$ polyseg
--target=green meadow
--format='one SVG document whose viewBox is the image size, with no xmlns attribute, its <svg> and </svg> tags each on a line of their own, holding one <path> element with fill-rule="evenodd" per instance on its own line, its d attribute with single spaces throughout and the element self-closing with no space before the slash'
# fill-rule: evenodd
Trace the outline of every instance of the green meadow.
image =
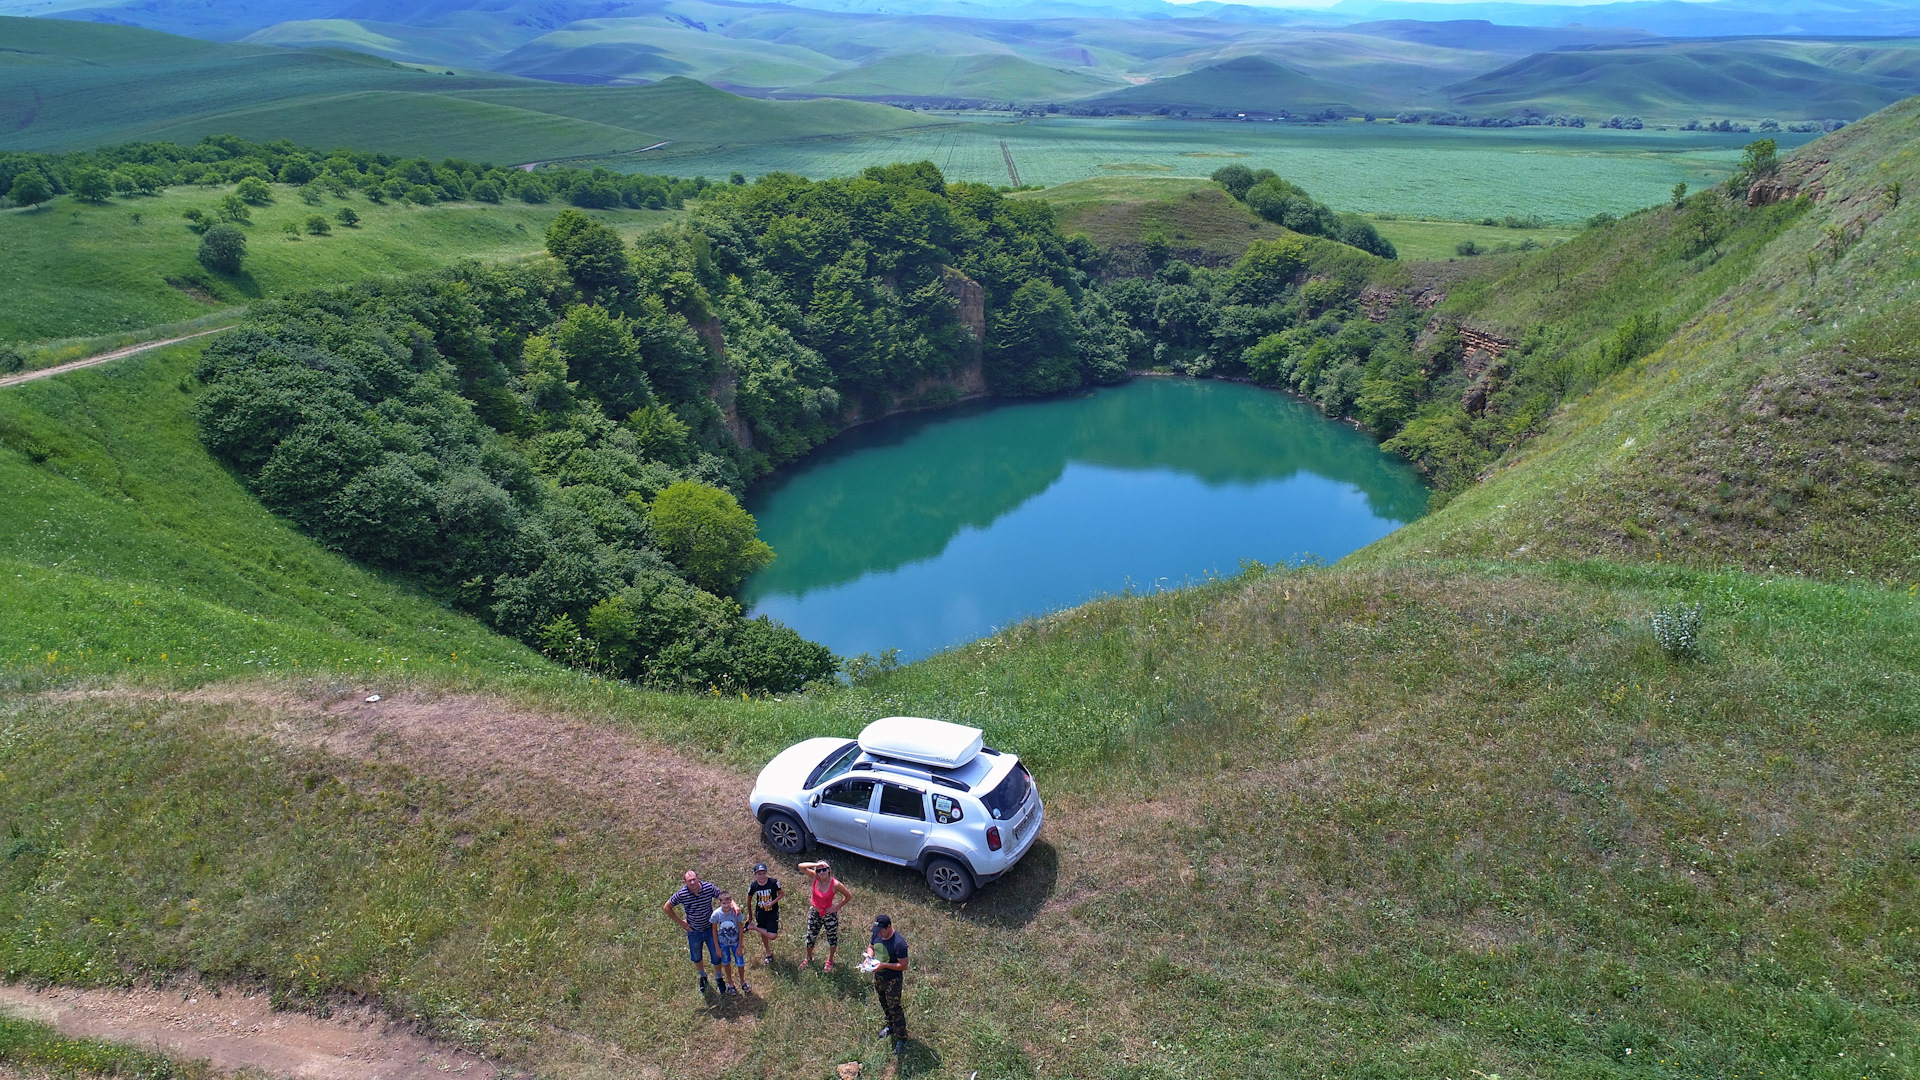
<svg viewBox="0 0 1920 1080">
<path fill-rule="evenodd" d="M 1204 177 L 1229 162 L 1273 169 L 1337 210 L 1465 220 L 1536 215 L 1553 223 L 1577 223 L 1598 212 L 1622 213 L 1663 200 L 1677 181 L 1699 189 L 1726 177 L 1751 135 L 1551 129 L 1472 129 L 1356 122 L 1324 125 L 1211 121 L 1064 118 L 990 121 L 974 115 L 967 124 L 686 151 L 671 146 L 624 164 L 609 160 L 609 167 L 686 176 L 787 171 L 816 177 L 851 173 L 872 164 L 930 159 L 950 178 L 1010 185 L 1009 154 L 1022 184 L 1051 186 L 1105 176 Z"/>
<path fill-rule="evenodd" d="M 188 208 L 211 212 L 231 187 L 174 187 L 157 196 L 119 197 L 98 206 L 64 196 L 39 208 L 0 209 L 0 244 L 10 255 L 0 266 L 0 285 L 14 301 L 0 310 L 0 341 L 49 346 L 48 354 L 73 352 L 58 345 L 66 339 L 91 339 L 233 312 L 252 300 L 363 277 L 401 274 L 443 265 L 457 258 L 512 259 L 543 252 L 544 230 L 561 207 L 554 205 L 455 203 L 426 207 L 400 203 L 371 204 L 359 191 L 347 199 L 325 194 L 317 207 L 304 203 L 291 185 L 273 185 L 274 203 L 252 209 L 246 264 L 238 277 L 211 273 L 196 261 L 199 239 L 182 216 Z M 628 237 L 677 217 L 674 211 L 591 211 Z M 283 230 L 318 213 L 332 222 L 329 235 L 289 234 Z M 354 227 L 339 225 L 334 215 L 350 206 L 360 219 Z"/>
</svg>

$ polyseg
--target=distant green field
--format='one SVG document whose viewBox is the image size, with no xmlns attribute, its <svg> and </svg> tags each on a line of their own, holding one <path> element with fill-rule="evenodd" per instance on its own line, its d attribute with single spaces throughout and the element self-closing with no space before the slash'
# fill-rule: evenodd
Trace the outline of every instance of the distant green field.
<svg viewBox="0 0 1920 1080">
<path fill-rule="evenodd" d="M 326 196 L 319 207 L 305 205 L 290 187 L 275 185 L 276 203 L 253 209 L 245 273 L 235 280 L 208 273 L 196 260 L 199 239 L 181 217 L 186 208 L 211 209 L 228 188 L 176 187 L 157 197 L 119 198 L 98 207 L 63 197 L 39 209 L 0 210 L 0 289 L 10 300 L 0 307 L 0 341 L 40 343 L 63 338 L 90 337 L 191 319 L 296 289 L 435 267 L 461 257 L 500 259 L 537 253 L 558 206 L 447 204 L 432 207 L 392 204 L 377 207 L 358 196 L 344 200 Z M 362 218 L 356 228 L 334 226 L 331 235 L 288 238 L 282 226 L 318 212 L 330 216 L 350 205 Z M 594 211 L 594 215 L 631 235 L 676 217 L 677 211 Z"/>
<path fill-rule="evenodd" d="M 964 125 L 681 152 L 672 147 L 613 167 L 690 176 L 789 171 L 811 176 L 846 175 L 867 165 L 930 158 L 952 179 L 1010 185 L 1009 154 L 1023 183 L 1051 186 L 1103 175 L 1202 177 L 1228 162 L 1275 169 L 1336 209 L 1455 219 L 1536 215 L 1553 222 L 1578 222 L 1599 211 L 1620 213 L 1663 201 L 1676 181 L 1699 187 L 1723 179 L 1752 135 L 1647 131 L 1640 132 L 1533 128 L 1497 130 L 1349 123 L 1326 125 L 1064 118 L 993 122 L 975 115 Z M 1783 150 L 1810 137 L 1782 137 Z"/>
<path fill-rule="evenodd" d="M 1528 239 L 1543 248 L 1577 235 L 1578 229 L 1566 227 L 1538 229 L 1516 229 L 1467 221 L 1430 220 L 1374 217 L 1373 222 L 1377 230 L 1396 246 L 1400 259 L 1410 261 L 1437 260 L 1457 257 L 1457 246 L 1464 241 L 1471 241 L 1481 250 L 1517 249 Z"/>
</svg>

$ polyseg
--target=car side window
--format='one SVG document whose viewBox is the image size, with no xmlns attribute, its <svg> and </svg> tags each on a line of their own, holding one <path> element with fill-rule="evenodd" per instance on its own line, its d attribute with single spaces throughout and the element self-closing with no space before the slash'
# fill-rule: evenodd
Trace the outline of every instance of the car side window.
<svg viewBox="0 0 1920 1080">
<path fill-rule="evenodd" d="M 917 791 L 889 784 L 883 784 L 879 808 L 881 814 L 920 820 L 924 820 L 925 816 L 922 793 Z"/>
<path fill-rule="evenodd" d="M 870 804 L 875 781 L 868 779 L 852 779 L 839 782 L 826 789 L 822 796 L 823 803 L 854 809 L 867 810 Z"/>
<path fill-rule="evenodd" d="M 963 818 L 963 810 L 956 800 L 948 795 L 934 794 L 931 799 L 935 821 L 941 824 L 950 824 L 959 821 Z"/>
</svg>

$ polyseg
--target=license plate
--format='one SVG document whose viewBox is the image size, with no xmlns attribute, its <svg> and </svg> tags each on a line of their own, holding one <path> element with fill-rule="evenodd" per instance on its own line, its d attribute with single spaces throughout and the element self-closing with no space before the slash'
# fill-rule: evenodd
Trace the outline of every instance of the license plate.
<svg viewBox="0 0 1920 1080">
<path fill-rule="evenodd" d="M 1019 847 L 1025 840 L 1034 828 L 1038 815 L 1030 812 L 1026 817 L 1014 825 L 1012 832 L 1015 848 Z"/>
</svg>

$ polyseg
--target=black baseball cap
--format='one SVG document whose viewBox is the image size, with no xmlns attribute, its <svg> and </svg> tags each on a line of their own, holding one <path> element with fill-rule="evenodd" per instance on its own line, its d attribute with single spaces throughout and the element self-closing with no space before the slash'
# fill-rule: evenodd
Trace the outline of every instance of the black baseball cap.
<svg viewBox="0 0 1920 1080">
<path fill-rule="evenodd" d="M 768 870 L 767 864 L 763 863 L 756 863 L 753 868 L 753 872 L 757 873 L 764 872 Z"/>
<path fill-rule="evenodd" d="M 883 928 L 891 926 L 892 922 L 891 917 L 885 914 L 881 914 L 875 918 L 873 925 L 877 928 Z"/>
</svg>

